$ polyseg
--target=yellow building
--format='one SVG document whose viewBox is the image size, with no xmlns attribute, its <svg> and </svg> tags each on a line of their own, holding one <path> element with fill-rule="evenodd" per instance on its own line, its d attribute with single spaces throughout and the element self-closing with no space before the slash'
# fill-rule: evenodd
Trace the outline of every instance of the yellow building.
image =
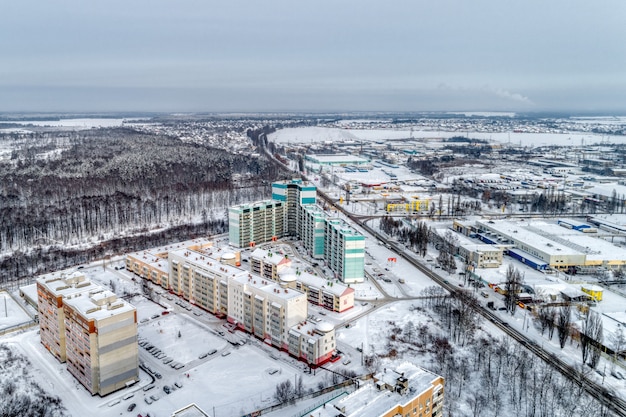
<svg viewBox="0 0 626 417">
<path fill-rule="evenodd" d="M 133 272 L 141 277 L 150 281 L 164 288 L 168 289 L 168 275 L 167 252 L 151 251 L 142 251 L 126 255 L 126 269 L 131 272 Z"/>
<path fill-rule="evenodd" d="M 347 417 L 367 416 L 378 417 L 438 417 L 443 415 L 444 391 L 444 378 L 407 362 L 404 362 L 394 370 L 388 369 L 374 376 L 373 383 L 368 383 L 351 394 L 332 403 L 334 408 L 340 411 L 342 416 Z"/>
<path fill-rule="evenodd" d="M 228 282 L 232 277 L 242 275 L 248 276 L 247 272 L 228 264 L 222 263 L 204 253 L 183 249 L 178 249 L 168 253 L 168 261 L 170 270 L 169 289 L 176 294 L 196 305 L 218 316 L 226 316 L 228 312 Z"/>
<path fill-rule="evenodd" d="M 426 199 L 413 199 L 409 202 L 397 203 L 391 203 L 387 204 L 386 209 L 387 212 L 407 212 L 411 213 L 428 212 L 430 205 L 430 200 Z"/>
<path fill-rule="evenodd" d="M 599 286 L 595 285 L 582 285 L 581 288 L 582 291 L 590 296 L 593 300 L 597 302 L 602 301 L 603 293 L 603 288 Z"/>
</svg>

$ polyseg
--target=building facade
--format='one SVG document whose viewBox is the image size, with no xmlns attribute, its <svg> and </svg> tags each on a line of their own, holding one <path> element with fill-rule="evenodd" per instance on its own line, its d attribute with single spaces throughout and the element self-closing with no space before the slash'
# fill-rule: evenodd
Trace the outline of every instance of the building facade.
<svg viewBox="0 0 626 417">
<path fill-rule="evenodd" d="M 138 366 L 137 322 L 136 309 L 110 291 L 103 291 L 93 294 L 87 294 L 65 300 L 64 308 L 67 344 L 67 370 L 93 395 L 97 394 L 103 396 L 139 381 Z"/>
<path fill-rule="evenodd" d="M 308 314 L 307 295 L 278 281 L 222 263 L 202 253 L 186 249 L 180 249 L 169 253 L 170 277 L 170 290 L 191 303 L 225 319 L 276 348 L 292 352 L 289 348 L 289 332 L 306 321 Z M 313 337 L 315 348 L 310 347 L 308 343 L 302 344 L 303 351 L 294 356 L 316 366 L 327 359 L 327 345 Z M 275 253 L 277 262 L 271 262 L 261 259 L 269 253 L 263 250 L 252 252 L 258 255 L 259 265 L 268 265 L 267 269 L 261 268 L 269 277 L 278 274 L 282 263 L 289 261 L 281 255 Z M 334 329 L 332 337 L 334 347 Z M 324 357 L 315 356 L 319 353 Z"/>
<path fill-rule="evenodd" d="M 348 310 L 354 307 L 354 289 L 339 283 L 336 283 L 305 272 L 298 271 L 296 272 L 291 271 L 280 276 L 281 282 L 305 293 L 309 303 L 321 306 L 328 310 L 340 313 Z"/>
<path fill-rule="evenodd" d="M 324 259 L 326 223 L 327 216 L 320 207 L 312 205 L 308 206 L 304 206 L 301 213 L 302 217 L 301 226 L 299 236 L 305 248 L 314 259 Z"/>
<path fill-rule="evenodd" d="M 84 275 L 78 272 L 74 272 L 69 274 L 64 273 L 41 277 L 36 282 L 37 288 L 40 337 L 41 342 L 48 351 L 62 363 L 66 361 L 67 352 L 66 349 L 66 334 L 64 308 L 64 299 L 71 296 L 100 290 L 100 287 L 86 279 Z"/>
<path fill-rule="evenodd" d="M 248 276 L 247 272 L 227 264 L 221 263 L 216 260 L 201 253 L 187 249 L 179 249 L 168 254 L 170 273 L 169 287 L 171 291 L 194 304 L 218 316 L 226 316 L 228 312 L 228 283 L 230 278 L 237 276 Z"/>
<path fill-rule="evenodd" d="M 167 253 L 154 253 L 150 251 L 144 251 L 126 255 L 125 264 L 127 270 L 133 272 L 141 277 L 150 281 L 164 288 L 168 288 L 168 274 Z"/>
<path fill-rule="evenodd" d="M 81 274 L 76 272 L 68 275 L 46 276 L 37 279 L 38 302 L 41 343 L 61 362 L 67 363 L 67 370 L 93 395 L 98 394 L 103 396 L 139 381 L 138 370 L 137 320 L 136 309 L 125 301 L 117 298 L 115 294 L 89 281 Z"/>
<path fill-rule="evenodd" d="M 272 185 L 272 199 L 282 202 L 285 208 L 284 213 L 284 231 L 285 235 L 295 236 L 299 235 L 301 217 L 302 215 L 301 211 L 303 206 L 312 205 L 316 204 L 317 191 L 315 186 L 298 179 L 292 179 L 294 180 L 275 182 Z"/>
<path fill-rule="evenodd" d="M 264 278 L 270 279 L 274 281 L 278 280 L 279 273 L 284 270 L 290 268 L 291 264 L 291 260 L 287 256 L 267 250 L 256 248 L 250 255 L 249 260 L 251 272 Z"/>
<path fill-rule="evenodd" d="M 238 248 L 255 246 L 257 244 L 271 241 L 283 237 L 285 233 L 284 227 L 285 209 L 285 205 L 284 201 L 272 200 L 266 200 L 253 203 L 234 206 L 229 208 L 229 240 L 231 245 Z"/>
<path fill-rule="evenodd" d="M 329 360 L 330 360 L 335 351 L 336 345 L 334 327 L 330 324 L 326 322 L 322 322 L 315 324 L 305 321 L 290 329 L 287 336 L 287 350 L 292 356 L 296 357 L 305 362 L 314 365 L 320 365 Z"/>
<path fill-rule="evenodd" d="M 327 219 L 326 223 L 325 242 L 324 258 L 328 266 L 334 271 L 336 275 L 343 283 L 349 283 L 364 282 L 364 276 L 365 237 L 347 225 L 343 220 L 337 219 Z"/>
<path fill-rule="evenodd" d="M 308 309 L 306 297 L 303 293 L 292 289 L 283 288 L 275 282 L 248 274 L 248 276 L 239 276 L 230 280 L 228 288 L 228 321 L 253 334 L 267 343 L 280 349 L 287 350 L 287 334 L 290 329 L 306 319 Z"/>
</svg>

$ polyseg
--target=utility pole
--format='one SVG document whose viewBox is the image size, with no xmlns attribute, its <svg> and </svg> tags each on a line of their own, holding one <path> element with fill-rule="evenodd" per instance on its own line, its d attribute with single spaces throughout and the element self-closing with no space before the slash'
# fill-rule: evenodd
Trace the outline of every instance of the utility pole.
<svg viewBox="0 0 626 417">
<path fill-rule="evenodd" d="M 362 341 L 361 346 L 361 366 L 365 365 L 364 364 L 364 355 L 363 351 L 364 345 Z"/>
</svg>

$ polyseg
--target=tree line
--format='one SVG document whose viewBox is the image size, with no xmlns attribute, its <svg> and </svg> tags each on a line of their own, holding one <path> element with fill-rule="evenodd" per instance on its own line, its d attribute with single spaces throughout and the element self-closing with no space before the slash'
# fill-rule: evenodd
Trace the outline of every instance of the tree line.
<svg viewBox="0 0 626 417">
<path fill-rule="evenodd" d="M 119 238 L 188 225 L 198 225 L 207 230 L 224 230 L 214 221 L 223 221 L 228 206 L 264 198 L 268 195 L 270 182 L 279 178 L 283 173 L 263 156 L 240 155 L 194 143 L 183 142 L 177 138 L 137 132 L 127 128 L 112 128 L 81 131 L 31 133 L 15 136 L 0 136 L 0 141 L 12 147 L 11 158 L 0 161 L 0 249 L 3 280 L 20 277 L 40 269 L 36 265 L 36 254 L 56 265 L 63 263 L 55 258 L 92 247 L 97 252 L 108 252 L 97 249 L 100 244 L 109 247 L 125 247 L 116 243 Z"/>
</svg>

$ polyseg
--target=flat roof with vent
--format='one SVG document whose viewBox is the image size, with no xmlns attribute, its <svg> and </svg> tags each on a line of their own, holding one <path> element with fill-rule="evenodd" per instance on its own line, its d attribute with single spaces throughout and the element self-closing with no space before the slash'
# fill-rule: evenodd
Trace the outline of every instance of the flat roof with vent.
<svg viewBox="0 0 626 417">
<path fill-rule="evenodd" d="M 65 304 L 87 319 L 100 320 L 131 311 L 135 310 L 134 306 L 119 298 L 113 292 L 106 290 L 100 292 L 91 294 L 80 294 L 64 300 Z"/>
<path fill-rule="evenodd" d="M 54 296 L 66 298 L 83 293 L 88 294 L 95 291 L 100 291 L 101 287 L 87 279 L 81 274 L 72 273 L 68 274 L 61 272 L 62 273 L 57 272 L 57 273 L 45 275 L 37 279 L 36 282 L 46 288 Z"/>
<path fill-rule="evenodd" d="M 239 275 L 233 278 L 234 281 L 260 290 L 264 293 L 271 295 L 275 297 L 287 300 L 294 298 L 301 297 L 303 293 L 297 290 L 289 288 L 282 288 L 277 282 L 252 274 L 246 274 L 244 275 Z"/>
</svg>

